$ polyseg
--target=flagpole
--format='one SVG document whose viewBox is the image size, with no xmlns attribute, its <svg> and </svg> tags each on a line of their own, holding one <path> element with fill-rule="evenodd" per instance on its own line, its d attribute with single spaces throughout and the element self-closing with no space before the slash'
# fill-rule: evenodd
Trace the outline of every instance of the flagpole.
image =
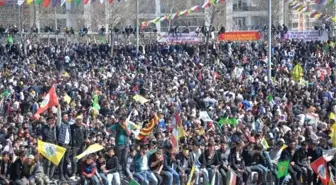
<svg viewBox="0 0 336 185">
<path fill-rule="evenodd" d="M 136 0 L 136 57 L 138 60 L 139 48 L 139 0 Z"/>
<path fill-rule="evenodd" d="M 271 83 L 272 82 L 271 75 L 271 62 L 272 52 L 272 48 L 271 43 L 272 45 L 271 37 L 272 31 L 271 27 L 272 29 L 272 0 L 268 0 L 269 5 L 268 6 L 268 63 L 267 61 L 268 67 L 268 83 Z"/>
</svg>

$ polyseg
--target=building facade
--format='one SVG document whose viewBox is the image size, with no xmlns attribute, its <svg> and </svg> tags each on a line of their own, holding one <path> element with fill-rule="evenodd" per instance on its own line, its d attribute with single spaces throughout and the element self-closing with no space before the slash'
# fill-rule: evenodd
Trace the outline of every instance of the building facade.
<svg viewBox="0 0 336 185">
<path fill-rule="evenodd" d="M 129 26 L 135 27 L 136 23 L 136 5 L 135 1 L 116 1 L 112 4 L 109 4 L 108 0 L 103 0 L 103 4 L 98 0 L 93 3 L 83 4 L 76 5 L 75 1 L 66 1 L 64 6 L 57 5 L 57 8 L 44 8 L 43 5 L 27 5 L 25 4 L 20 7 L 16 4 L 17 0 L 7 0 L 6 6 L 0 7 L 0 26 L 14 25 L 21 26 L 26 29 L 36 25 L 40 30 L 47 26 L 63 28 L 68 27 L 73 27 L 76 31 L 83 27 L 87 27 L 89 31 L 96 32 L 104 25 L 107 29 L 110 25 L 121 28 Z M 219 4 L 216 10 L 216 14 L 213 21 L 213 25 L 217 28 L 224 26 L 226 31 L 249 30 L 256 30 L 261 29 L 267 24 L 268 16 L 268 6 L 266 0 L 228 0 L 223 4 Z M 198 5 L 202 5 L 206 0 L 154 0 L 150 1 L 146 0 L 139 0 L 139 16 L 140 22 L 150 20 L 160 16 L 166 15 Z M 294 11 L 288 8 L 288 4 L 283 0 L 273 1 L 272 8 L 272 19 L 274 24 L 286 24 L 290 30 L 305 30 L 312 29 L 318 21 L 311 18 L 305 13 Z M 206 10 L 202 9 L 198 12 L 169 21 L 166 21 L 150 26 L 158 31 L 167 31 L 171 28 L 178 26 L 183 28 L 188 26 L 192 30 L 205 25 L 209 25 L 211 21 L 212 9 L 208 7 Z M 315 5 L 314 0 L 303 0 L 311 9 L 320 8 Z"/>
</svg>

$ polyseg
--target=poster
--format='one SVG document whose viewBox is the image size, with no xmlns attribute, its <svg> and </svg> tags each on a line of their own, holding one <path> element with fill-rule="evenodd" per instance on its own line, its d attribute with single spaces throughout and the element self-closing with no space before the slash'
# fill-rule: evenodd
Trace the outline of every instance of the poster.
<svg viewBox="0 0 336 185">
<path fill-rule="evenodd" d="M 261 33 L 257 31 L 239 31 L 237 32 L 229 32 L 223 33 L 218 36 L 218 40 L 221 41 L 256 41 L 260 39 L 261 39 Z"/>
<path fill-rule="evenodd" d="M 160 33 L 158 37 L 158 42 L 171 43 L 198 43 L 202 41 L 201 37 L 198 36 L 198 34 L 193 32 L 189 33 L 183 33 L 171 34 L 164 32 L 165 33 Z"/>
<path fill-rule="evenodd" d="M 313 30 L 308 30 L 306 31 L 288 31 L 287 34 L 284 35 L 284 39 L 287 39 L 292 40 L 292 39 L 296 40 L 313 41 L 324 41 L 328 40 L 328 33 L 327 31 Z"/>
</svg>

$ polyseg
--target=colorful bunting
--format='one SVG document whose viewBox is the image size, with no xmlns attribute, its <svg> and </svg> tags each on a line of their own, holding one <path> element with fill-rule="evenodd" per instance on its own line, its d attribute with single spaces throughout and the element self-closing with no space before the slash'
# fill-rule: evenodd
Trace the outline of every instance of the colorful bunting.
<svg viewBox="0 0 336 185">
<path fill-rule="evenodd" d="M 42 0 L 35 0 L 35 4 L 37 5 L 41 5 L 42 4 Z"/>
<path fill-rule="evenodd" d="M 59 0 L 52 0 L 52 7 L 55 8 L 56 7 Z"/>
<path fill-rule="evenodd" d="M 18 0 L 17 4 L 20 6 L 24 3 L 24 0 Z"/>
<path fill-rule="evenodd" d="M 43 6 L 46 8 L 48 8 L 50 4 L 50 0 L 44 0 Z"/>
</svg>

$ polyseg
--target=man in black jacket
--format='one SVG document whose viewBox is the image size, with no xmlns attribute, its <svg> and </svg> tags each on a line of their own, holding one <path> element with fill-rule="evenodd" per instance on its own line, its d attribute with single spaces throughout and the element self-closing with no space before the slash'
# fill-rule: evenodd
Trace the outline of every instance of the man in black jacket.
<svg viewBox="0 0 336 185">
<path fill-rule="evenodd" d="M 56 122 L 54 118 L 55 117 L 48 117 L 47 120 L 47 124 L 42 127 L 42 140 L 45 142 L 56 144 L 57 142 L 57 138 L 56 131 L 57 133 Z M 49 160 L 45 159 L 44 164 L 44 170 L 46 175 L 50 177 L 50 179 L 52 179 L 54 174 L 55 167 Z"/>
<path fill-rule="evenodd" d="M 23 175 L 23 163 L 25 160 L 26 155 L 25 151 L 20 151 L 18 155 L 19 158 L 13 163 L 10 169 L 10 179 L 13 183 L 15 185 L 28 185 L 28 181 Z"/>
<path fill-rule="evenodd" d="M 295 139 L 292 139 L 289 143 L 288 147 L 282 151 L 279 161 L 287 161 L 287 159 L 290 163 L 288 170 L 290 175 L 293 180 L 295 184 L 299 184 L 298 177 L 297 179 L 298 175 L 297 171 L 295 171 L 293 167 L 295 164 L 294 160 L 293 162 L 293 157 L 295 153 L 295 149 L 296 143 Z M 280 178 L 280 182 L 281 184 L 284 178 Z"/>
<path fill-rule="evenodd" d="M 191 167 L 193 164 L 193 162 L 189 152 L 188 146 L 184 146 L 183 149 L 183 151 L 179 153 L 176 157 L 177 163 L 177 172 L 179 173 L 181 181 L 183 182 L 183 181 L 187 180 L 187 175 L 190 174 L 191 169 L 190 165 Z"/>
<path fill-rule="evenodd" d="M 209 183 L 209 180 L 211 180 L 213 176 L 214 175 L 219 176 L 219 173 L 217 169 L 218 165 L 218 162 L 215 148 L 214 143 L 210 142 L 209 144 L 208 142 L 208 149 L 203 152 L 200 157 L 199 160 L 201 163 L 201 167 L 202 169 L 206 169 L 207 173 L 204 178 L 205 178 L 205 182 Z M 218 184 L 218 178 L 216 178 L 216 183 L 214 184 Z"/>
<path fill-rule="evenodd" d="M 10 173 L 11 161 L 9 157 L 9 153 L 5 152 L 2 154 L 2 158 L 0 162 L 0 184 L 3 185 L 9 184 L 9 178 L 8 178 L 10 174 L 8 173 Z"/>
<path fill-rule="evenodd" d="M 121 183 L 120 175 L 119 172 L 121 171 L 121 167 L 119 163 L 118 157 L 115 154 L 115 149 L 113 148 L 109 148 L 108 151 L 108 157 L 106 161 L 106 169 L 104 170 L 104 174 L 107 175 L 107 178 L 110 185 L 113 182 L 111 181 L 115 182 L 115 185 L 120 185 Z"/>
<path fill-rule="evenodd" d="M 221 140 L 220 147 L 220 149 L 216 151 L 216 153 L 218 161 L 219 166 L 218 169 L 220 173 L 222 180 L 222 182 L 226 182 L 226 177 L 229 165 L 228 160 L 228 155 L 229 153 L 227 151 L 227 145 L 225 141 L 226 140 Z"/>
<path fill-rule="evenodd" d="M 301 148 L 297 150 L 296 151 L 293 157 L 293 161 L 295 162 L 295 166 L 301 170 L 302 172 L 303 178 L 305 183 L 306 181 L 309 185 L 312 183 L 313 171 L 310 166 L 310 162 L 309 161 L 311 157 L 308 157 L 308 146 L 307 142 L 303 141 L 301 144 Z"/>
<path fill-rule="evenodd" d="M 79 115 L 76 119 L 76 123 L 72 125 L 71 126 L 71 146 L 72 148 L 73 156 L 76 156 L 82 153 L 84 149 L 85 145 L 85 142 L 87 137 L 86 128 L 85 129 L 84 124 L 82 121 L 83 118 L 80 116 Z M 78 175 L 78 162 L 75 158 L 72 162 L 72 165 L 73 175 L 76 176 Z"/>
</svg>

